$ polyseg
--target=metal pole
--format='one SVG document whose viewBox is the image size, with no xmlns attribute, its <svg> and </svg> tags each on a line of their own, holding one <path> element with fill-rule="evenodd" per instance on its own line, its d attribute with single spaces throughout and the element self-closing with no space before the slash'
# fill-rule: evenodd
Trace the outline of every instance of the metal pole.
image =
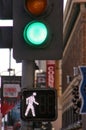
<svg viewBox="0 0 86 130">
<path fill-rule="evenodd" d="M 9 50 L 9 67 L 8 72 L 9 70 L 9 77 L 11 74 L 11 47 Z"/>
<path fill-rule="evenodd" d="M 22 61 L 22 77 L 21 90 L 24 89 L 29 89 L 33 88 L 34 84 L 34 76 L 35 66 L 33 61 Z M 33 130 L 32 125 L 34 124 L 31 122 L 26 122 L 22 121 L 22 123 L 21 130 Z"/>
</svg>

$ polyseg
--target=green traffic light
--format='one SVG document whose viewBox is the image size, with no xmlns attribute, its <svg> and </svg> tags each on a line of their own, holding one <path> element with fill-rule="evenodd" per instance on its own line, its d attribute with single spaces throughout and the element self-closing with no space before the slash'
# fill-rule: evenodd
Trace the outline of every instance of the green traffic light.
<svg viewBox="0 0 86 130">
<path fill-rule="evenodd" d="M 24 30 L 24 38 L 27 43 L 33 46 L 40 46 L 44 44 L 45 44 L 45 42 L 48 36 L 48 32 L 47 27 L 44 23 L 38 21 L 34 21 L 26 25 L 26 26 Z"/>
</svg>

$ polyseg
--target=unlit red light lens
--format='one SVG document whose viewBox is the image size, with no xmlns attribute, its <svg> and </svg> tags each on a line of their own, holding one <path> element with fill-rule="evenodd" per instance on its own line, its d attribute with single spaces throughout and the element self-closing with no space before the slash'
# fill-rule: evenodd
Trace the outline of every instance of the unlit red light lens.
<svg viewBox="0 0 86 130">
<path fill-rule="evenodd" d="M 47 7 L 47 0 L 26 0 L 26 1 L 25 5 L 27 10 L 33 15 L 37 16 L 42 14 L 42 12 L 43 14 Z"/>
</svg>

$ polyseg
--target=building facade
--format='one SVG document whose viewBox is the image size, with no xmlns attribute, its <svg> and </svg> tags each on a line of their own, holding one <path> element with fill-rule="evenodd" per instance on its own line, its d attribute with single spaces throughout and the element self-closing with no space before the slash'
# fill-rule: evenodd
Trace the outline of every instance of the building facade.
<svg viewBox="0 0 86 130">
<path fill-rule="evenodd" d="M 74 106 L 74 104 L 73 99 L 74 101 L 73 93 L 74 87 L 78 86 L 76 87 L 78 88 L 77 90 L 79 93 L 79 89 L 81 80 L 81 76 L 79 68 L 79 66 L 86 66 L 86 0 L 68 0 L 64 14 L 64 26 L 63 31 L 64 49 L 62 63 L 62 130 L 86 130 L 86 126 L 85 124 L 86 120 L 86 116 L 81 114 L 80 113 L 80 106 L 76 108 L 79 109 L 76 113 Z M 80 92 L 79 95 L 78 99 L 80 102 L 81 104 Z"/>
</svg>

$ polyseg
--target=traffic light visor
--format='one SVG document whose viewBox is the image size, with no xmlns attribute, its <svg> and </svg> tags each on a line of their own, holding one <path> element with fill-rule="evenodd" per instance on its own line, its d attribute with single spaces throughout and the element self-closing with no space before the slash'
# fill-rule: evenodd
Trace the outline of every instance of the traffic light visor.
<svg viewBox="0 0 86 130">
<path fill-rule="evenodd" d="M 28 43 L 30 45 L 35 46 L 39 46 L 44 45 L 48 36 L 48 32 L 47 27 L 44 23 L 38 21 L 34 21 L 26 25 L 26 27 L 24 29 L 24 38 L 27 44 Z"/>
<path fill-rule="evenodd" d="M 33 15 L 38 16 L 44 13 L 47 7 L 47 0 L 25 0 L 25 6 L 26 10 L 32 14 Z"/>
</svg>

